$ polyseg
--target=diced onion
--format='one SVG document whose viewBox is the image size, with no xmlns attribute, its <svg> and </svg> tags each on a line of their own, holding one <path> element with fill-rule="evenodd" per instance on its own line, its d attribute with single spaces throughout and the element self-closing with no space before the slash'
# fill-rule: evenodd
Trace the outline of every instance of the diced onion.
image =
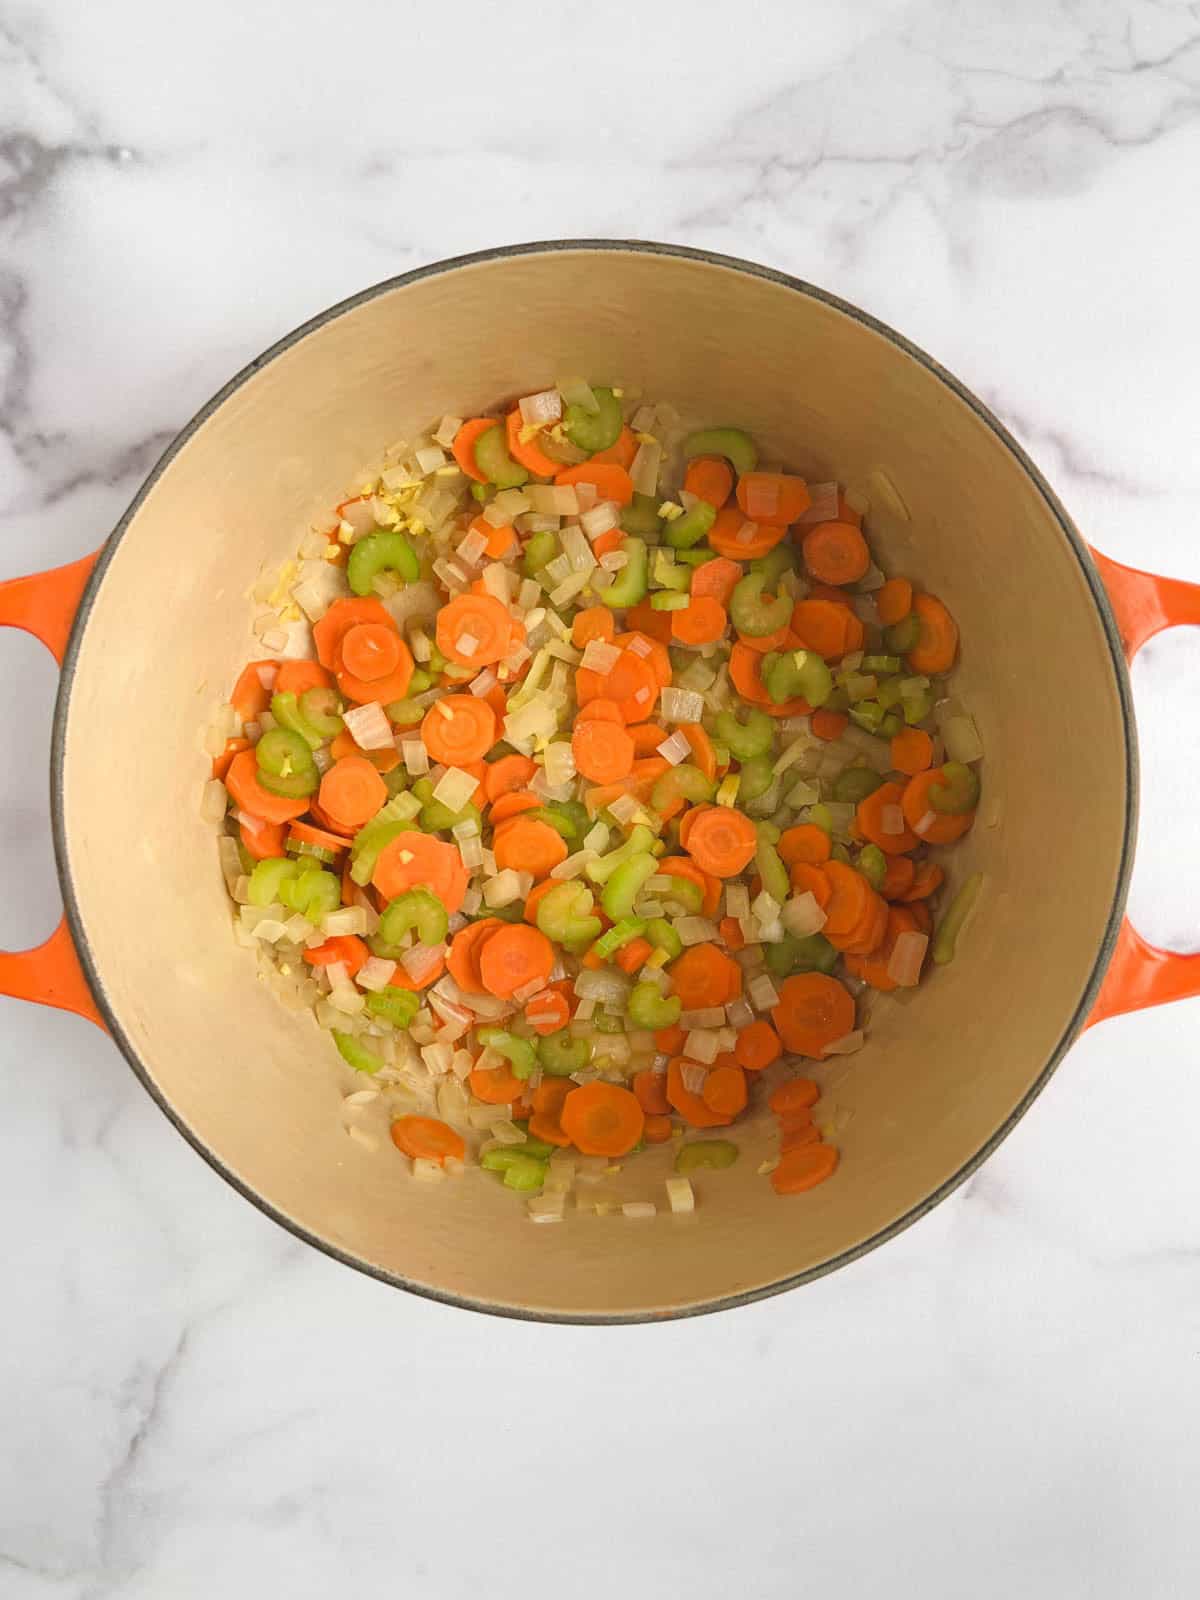
<svg viewBox="0 0 1200 1600">
<path fill-rule="evenodd" d="M 563 397 L 558 389 L 549 389 L 522 398 L 517 402 L 525 425 L 539 426 L 558 421 L 562 414 L 562 405 Z"/>
<path fill-rule="evenodd" d="M 691 1094 L 701 1094 L 707 1075 L 708 1069 L 703 1065 L 686 1061 L 681 1065 L 680 1074 L 684 1088 Z"/>
<path fill-rule="evenodd" d="M 760 1012 L 772 1009 L 779 1003 L 779 995 L 770 977 L 763 973 L 758 976 L 750 983 L 748 993 L 751 1004 Z"/>
<path fill-rule="evenodd" d="M 713 1063 L 720 1052 L 718 1034 L 712 1029 L 693 1029 L 686 1035 L 683 1046 L 683 1052 L 689 1059 L 709 1065 Z"/>
<path fill-rule="evenodd" d="M 710 920 L 700 917 L 686 916 L 678 919 L 674 924 L 676 932 L 684 946 L 714 941 L 719 937 L 718 929 Z"/>
<path fill-rule="evenodd" d="M 948 760 L 960 763 L 969 763 L 982 759 L 984 751 L 975 722 L 969 715 L 950 717 L 940 724 Z"/>
<path fill-rule="evenodd" d="M 783 908 L 781 919 L 786 930 L 796 937 L 805 937 L 820 932 L 826 921 L 826 914 L 810 890 L 789 899 Z"/>
<path fill-rule="evenodd" d="M 621 1207 L 623 1216 L 630 1219 L 637 1219 L 652 1218 L 657 1214 L 655 1205 L 651 1202 L 624 1202 Z"/>
<path fill-rule="evenodd" d="M 442 418 L 436 431 L 433 435 L 435 442 L 447 449 L 451 447 L 457 434 L 463 425 L 464 419 L 450 415 L 446 415 Z"/>
<path fill-rule="evenodd" d="M 937 817 L 933 811 L 926 811 L 913 826 L 913 832 L 923 838 L 936 823 Z"/>
<path fill-rule="evenodd" d="M 630 476 L 635 493 L 651 496 L 656 495 L 662 455 L 662 445 L 656 442 L 644 442 L 640 446 L 630 467 Z"/>
<path fill-rule="evenodd" d="M 321 921 L 321 931 L 327 937 L 333 937 L 364 934 L 367 930 L 367 920 L 365 910 L 358 906 L 339 908 L 325 914 Z"/>
<path fill-rule="evenodd" d="M 681 731 L 677 730 L 656 747 L 657 753 L 669 762 L 672 766 L 676 766 L 688 760 L 692 754 L 692 748 L 686 736 Z"/>
<path fill-rule="evenodd" d="M 665 1179 L 665 1187 L 671 1211 L 675 1214 L 693 1213 L 695 1209 L 695 1197 L 691 1182 L 685 1177 L 673 1176 Z"/>
<path fill-rule="evenodd" d="M 704 704 L 702 696 L 697 692 L 668 687 L 661 691 L 660 706 L 663 717 L 669 721 L 679 723 L 692 723 L 699 722 L 703 714 Z"/>
<path fill-rule="evenodd" d="M 686 1030 L 723 1028 L 726 1020 L 725 1008 L 721 1006 L 699 1008 L 695 1010 L 682 1012 L 677 1024 Z"/>
<path fill-rule="evenodd" d="M 423 474 L 428 475 L 434 472 L 440 467 L 446 464 L 446 457 L 444 452 L 438 445 L 430 445 L 416 450 L 413 455 L 417 466 Z"/>
<path fill-rule="evenodd" d="M 433 798 L 453 812 L 459 812 L 469 803 L 479 785 L 478 780 L 474 775 L 456 767 L 450 767 L 434 787 Z"/>
<path fill-rule="evenodd" d="M 739 998 L 730 1003 L 726 1008 L 728 1021 L 735 1030 L 741 1030 L 750 1025 L 754 1019 L 754 1014 L 752 1009 L 743 999 Z"/>
<path fill-rule="evenodd" d="M 369 991 L 379 991 L 386 987 L 391 981 L 398 963 L 371 956 L 358 971 L 355 980 L 360 987 Z"/>
<path fill-rule="evenodd" d="M 412 776 L 424 776 L 429 772 L 430 766 L 429 756 L 423 741 L 419 739 L 404 739 L 399 748 L 407 772 Z"/>
<path fill-rule="evenodd" d="M 612 671 L 621 657 L 621 648 L 597 638 L 589 641 L 583 653 L 580 664 L 589 670 L 605 675 Z"/>
<path fill-rule="evenodd" d="M 521 885 L 517 872 L 510 868 L 506 868 L 483 885 L 483 897 L 485 904 L 491 908 L 496 909 L 513 904 L 521 897 Z"/>
<path fill-rule="evenodd" d="M 929 943 L 928 935 L 915 931 L 903 931 L 896 939 L 888 964 L 887 974 L 900 987 L 913 987 L 917 985 Z"/>
<path fill-rule="evenodd" d="M 835 481 L 809 485 L 810 504 L 797 520 L 798 524 L 807 525 L 838 519 L 838 485 Z"/>
<path fill-rule="evenodd" d="M 620 509 L 614 501 L 599 501 L 592 507 L 582 513 L 580 520 L 582 529 L 589 539 L 593 540 L 617 527 L 620 519 Z M 566 529 L 563 535 L 563 546 L 567 549 L 567 535 L 575 530 Z"/>
<path fill-rule="evenodd" d="M 486 552 L 488 542 L 487 538 L 480 530 L 472 528 L 467 533 L 456 548 L 456 554 L 471 566 L 477 565 Z"/>
<path fill-rule="evenodd" d="M 857 1029 L 831 1042 L 824 1047 L 823 1056 L 847 1055 L 853 1053 L 862 1048 L 866 1038 L 862 1030 Z"/>
<path fill-rule="evenodd" d="M 556 377 L 556 387 L 566 405 L 577 405 L 590 414 L 595 415 L 600 411 L 600 403 L 591 387 L 584 378 L 577 376 Z"/>
<path fill-rule="evenodd" d="M 378 750 L 394 748 L 394 737 L 390 723 L 381 705 L 374 701 L 359 706 L 346 708 L 342 717 L 355 743 L 363 750 Z"/>
<path fill-rule="evenodd" d="M 904 833 L 906 825 L 901 806 L 894 804 L 882 806 L 880 812 L 880 831 L 890 836 L 896 836 Z"/>
<path fill-rule="evenodd" d="M 428 946 L 418 944 L 404 954 L 401 962 L 410 978 L 419 986 L 433 974 L 439 964 L 444 958 L 444 945 Z"/>
<path fill-rule="evenodd" d="M 205 782 L 202 792 L 200 810 L 201 819 L 211 824 L 219 824 L 225 818 L 228 796 L 224 785 L 220 780 L 212 779 Z"/>
<path fill-rule="evenodd" d="M 575 993 L 583 1000 L 590 999 L 604 1005 L 615 1005 L 623 1009 L 626 1003 L 631 986 L 629 981 L 623 974 L 607 969 L 584 969 L 579 972 L 574 985 Z"/>
</svg>

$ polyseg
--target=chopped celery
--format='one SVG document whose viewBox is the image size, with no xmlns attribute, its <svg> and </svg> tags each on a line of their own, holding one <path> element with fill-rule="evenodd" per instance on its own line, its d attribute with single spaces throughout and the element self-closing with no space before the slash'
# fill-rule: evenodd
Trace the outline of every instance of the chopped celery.
<svg viewBox="0 0 1200 1600">
<path fill-rule="evenodd" d="M 751 758 L 741 762 L 738 776 L 739 780 L 737 797 L 740 802 L 750 802 L 759 798 L 768 792 L 776 779 L 770 755 Z"/>
<path fill-rule="evenodd" d="M 688 590 L 691 579 L 691 571 L 687 566 L 676 563 L 671 552 L 660 547 L 655 549 L 651 569 L 651 582 L 655 587 L 683 592 Z"/>
<path fill-rule="evenodd" d="M 698 915 L 701 911 L 705 892 L 693 879 L 671 874 L 671 886 L 656 895 L 670 909 L 684 915 Z"/>
<path fill-rule="evenodd" d="M 620 865 L 607 880 L 602 895 L 602 904 L 604 912 L 614 923 L 630 916 L 638 893 L 648 878 L 654 875 L 657 870 L 657 860 L 652 854 L 647 852 L 634 856 Z"/>
<path fill-rule="evenodd" d="M 296 695 L 290 692 L 273 694 L 270 704 L 271 713 L 278 726 L 299 736 L 313 751 L 334 735 L 324 733 L 306 717 Z M 338 716 L 338 727 L 333 732 L 340 731 L 341 720 Z"/>
<path fill-rule="evenodd" d="M 983 881 L 981 874 L 974 874 L 964 882 L 937 926 L 933 942 L 932 957 L 935 963 L 941 965 L 949 964 L 955 957 L 958 938 L 969 915 L 975 906 Z"/>
<path fill-rule="evenodd" d="M 773 843 L 768 842 L 760 830 L 755 860 L 764 890 L 782 906 L 787 899 L 790 891 L 790 882 L 788 870 Z"/>
<path fill-rule="evenodd" d="M 289 838 L 286 843 L 286 849 L 292 856 L 310 857 L 327 866 L 336 860 L 337 852 L 312 843 L 307 840 Z"/>
<path fill-rule="evenodd" d="M 646 596 L 648 571 L 647 548 L 643 539 L 630 535 L 624 542 L 623 549 L 628 561 L 618 572 L 613 583 L 601 591 L 599 599 L 606 605 L 614 609 L 628 608 L 636 604 Z"/>
<path fill-rule="evenodd" d="M 832 794 L 836 802 L 856 805 L 880 787 L 883 781 L 882 776 L 867 766 L 852 766 L 845 769 L 834 779 Z"/>
<path fill-rule="evenodd" d="M 717 455 L 726 457 L 739 475 L 753 471 L 757 465 L 758 455 L 754 442 L 743 430 L 732 427 L 716 427 L 695 431 L 684 439 L 683 449 L 685 458 L 689 460 L 698 455 Z"/>
<path fill-rule="evenodd" d="M 592 1048 L 589 1039 L 573 1037 L 566 1028 L 540 1038 L 537 1045 L 538 1057 L 544 1072 L 552 1076 L 566 1077 L 585 1068 L 590 1060 Z"/>
<path fill-rule="evenodd" d="M 886 627 L 883 631 L 883 639 L 888 652 L 895 655 L 903 656 L 916 647 L 920 636 L 920 623 L 916 613 L 910 613 L 899 622 Z"/>
<path fill-rule="evenodd" d="M 729 615 L 739 634 L 755 637 L 770 635 L 787 626 L 792 615 L 793 601 L 785 594 L 771 600 L 763 599 L 764 589 L 769 588 L 766 574 L 750 572 L 735 585 L 730 601 Z"/>
<path fill-rule="evenodd" d="M 785 541 L 778 544 L 765 555 L 752 561 L 750 565 L 751 572 L 762 574 L 767 588 L 771 590 L 785 572 L 796 570 L 798 565 L 798 554 L 794 546 Z"/>
<path fill-rule="evenodd" d="M 632 917 L 619 921 L 599 938 L 592 948 L 592 953 L 601 960 L 607 960 L 620 949 L 643 934 L 646 924 L 644 920 Z"/>
<path fill-rule="evenodd" d="M 903 664 L 901 658 L 896 655 L 865 655 L 862 661 L 860 670 L 867 674 L 894 674 L 900 672 Z"/>
<path fill-rule="evenodd" d="M 764 945 L 764 956 L 768 968 L 774 977 L 786 977 L 795 972 L 817 971 L 829 974 L 837 963 L 839 952 L 819 933 L 799 938 L 786 934 L 784 940 Z"/>
<path fill-rule="evenodd" d="M 351 877 L 356 884 L 363 886 L 370 882 L 379 854 L 390 841 L 405 831 L 420 831 L 413 821 L 385 816 L 389 807 L 385 806 L 379 814 L 355 834 L 351 844 Z"/>
<path fill-rule="evenodd" d="M 682 763 L 668 770 L 655 784 L 651 796 L 651 804 L 656 811 L 662 813 L 684 799 L 694 803 L 710 801 L 717 785 L 696 767 L 688 763 Z"/>
<path fill-rule="evenodd" d="M 346 575 L 351 590 L 360 597 L 373 594 L 373 580 L 382 571 L 395 571 L 405 583 L 417 581 L 420 575 L 420 563 L 407 538 L 399 531 L 378 531 L 358 540 L 351 549 L 346 568 Z"/>
<path fill-rule="evenodd" d="M 421 1004 L 421 996 L 416 992 L 392 984 L 381 990 L 367 993 L 366 1008 L 368 1012 L 401 1028 L 408 1028 Z"/>
<path fill-rule="evenodd" d="M 299 710 L 306 723 L 318 732 L 324 740 L 330 740 L 343 730 L 344 724 L 341 714 L 341 702 L 334 689 L 324 686 L 315 686 L 302 692 L 299 698 Z M 419 692 L 414 688 L 412 692 Z"/>
<path fill-rule="evenodd" d="M 882 738 L 891 739 L 904 728 L 904 718 L 896 712 L 887 712 L 878 726 L 878 735 Z"/>
<path fill-rule="evenodd" d="M 708 534 L 716 519 L 716 510 L 709 502 L 697 500 L 684 514 L 668 524 L 665 531 L 665 538 L 668 544 L 677 549 L 687 549 L 696 544 Z"/>
<path fill-rule="evenodd" d="M 832 815 L 825 803 L 818 803 L 810 808 L 807 820 L 820 828 L 828 834 L 832 836 L 833 820 Z"/>
<path fill-rule="evenodd" d="M 421 943 L 429 946 L 441 944 L 447 936 L 448 915 L 444 906 L 431 890 L 419 887 L 407 891 L 391 901 L 381 915 L 378 931 L 382 940 L 389 945 L 398 945 L 405 934 L 415 929 Z"/>
<path fill-rule="evenodd" d="M 480 1165 L 484 1170 L 500 1172 L 505 1187 L 521 1192 L 533 1191 L 543 1186 L 547 1171 L 547 1163 L 525 1153 L 523 1147 L 509 1147 L 488 1151 L 480 1159 Z"/>
<path fill-rule="evenodd" d="M 774 723 L 772 718 L 765 713 L 752 708 L 747 714 L 745 722 L 741 722 L 735 711 L 721 711 L 716 718 L 715 730 L 718 738 L 740 762 L 767 755 L 771 749 L 774 737 Z"/>
<path fill-rule="evenodd" d="M 429 671 L 419 667 L 414 667 L 409 684 L 409 695 L 417 695 L 427 692 L 434 684 L 434 677 Z"/>
<path fill-rule="evenodd" d="M 247 894 L 248 903 L 259 908 L 281 901 L 281 890 L 284 883 L 298 876 L 301 869 L 300 864 L 290 858 L 266 858 L 257 862 L 250 873 Z"/>
<path fill-rule="evenodd" d="M 656 983 L 647 981 L 636 984 L 629 996 L 628 1007 L 628 1019 L 637 1029 L 656 1030 L 674 1025 L 678 1020 L 682 1010 L 682 1003 L 679 995 L 664 996 Z"/>
<path fill-rule="evenodd" d="M 523 569 L 527 577 L 536 578 L 543 568 L 559 554 L 559 540 L 554 532 L 542 531 L 532 535 L 525 548 L 523 560 Z"/>
<path fill-rule="evenodd" d="M 934 695 L 931 687 L 902 696 L 902 707 L 905 722 L 911 726 L 924 721 L 932 712 L 934 701 Z"/>
<path fill-rule="evenodd" d="M 528 481 L 529 471 L 515 461 L 508 452 L 504 427 L 498 423 L 495 427 L 487 430 L 480 435 L 475 444 L 475 463 L 481 473 L 499 489 L 516 488 Z"/>
<path fill-rule="evenodd" d="M 526 1140 L 519 1148 L 521 1154 L 539 1159 L 547 1159 L 553 1155 L 558 1147 L 551 1143 L 528 1135 L 528 1123 L 516 1121 L 515 1125 L 522 1131 L 526 1133 Z"/>
<path fill-rule="evenodd" d="M 341 878 L 314 866 L 302 868 L 296 879 L 286 880 L 280 887 L 281 902 L 315 924 L 325 915 L 338 908 L 341 902 Z"/>
<path fill-rule="evenodd" d="M 675 557 L 677 561 L 690 567 L 695 568 L 717 559 L 717 552 L 704 547 L 694 547 L 688 549 L 676 550 Z"/>
<path fill-rule="evenodd" d="M 550 802 L 546 806 L 534 809 L 529 814 L 531 819 L 543 821 L 553 828 L 569 843 L 581 838 L 593 825 L 585 806 L 576 801 L 559 802 Z"/>
<path fill-rule="evenodd" d="M 875 700 L 861 700 L 847 710 L 850 720 L 865 731 L 874 734 L 878 734 L 885 716 L 883 709 Z"/>
<path fill-rule="evenodd" d="M 877 892 L 882 886 L 887 872 L 887 859 L 882 850 L 875 844 L 869 844 L 860 851 L 856 864 L 857 868 Z"/>
<path fill-rule="evenodd" d="M 681 611 L 687 609 L 690 604 L 689 594 L 668 590 L 659 590 L 652 594 L 650 602 L 652 609 L 665 612 Z"/>
<path fill-rule="evenodd" d="M 658 514 L 656 497 L 635 493 L 631 504 L 622 509 L 620 527 L 625 533 L 647 538 L 653 538 L 657 536 L 661 527 L 661 520 Z"/>
<path fill-rule="evenodd" d="M 604 884 L 620 865 L 632 858 L 650 850 L 654 843 L 654 836 L 648 828 L 640 824 L 633 828 L 625 842 L 621 846 L 587 865 L 586 874 L 591 881 L 598 884 Z"/>
<path fill-rule="evenodd" d="M 600 408 L 595 412 L 590 412 L 580 405 L 572 404 L 567 406 L 563 420 L 564 432 L 573 445 L 592 454 L 606 449 L 615 443 L 621 434 L 623 420 L 620 402 L 611 388 L 592 388 Z"/>
<path fill-rule="evenodd" d="M 931 784 L 928 793 L 929 803 L 933 810 L 941 814 L 959 815 L 972 811 L 977 807 L 980 793 L 980 783 L 977 773 L 970 767 L 960 762 L 948 762 L 940 769 L 944 782 Z"/>
<path fill-rule="evenodd" d="M 430 832 L 447 831 L 466 821 L 473 821 L 482 832 L 482 819 L 480 811 L 473 803 L 467 802 L 460 811 L 454 812 L 443 803 L 434 798 L 434 784 L 430 778 L 424 777 L 413 783 L 411 792 L 415 798 L 421 802 L 420 824 L 423 831 Z"/>
<path fill-rule="evenodd" d="M 320 777 L 313 759 L 312 750 L 304 737 L 288 728 L 277 727 L 262 735 L 255 748 L 258 781 L 272 793 L 297 798 L 313 793 L 319 786 Z"/>
<path fill-rule="evenodd" d="M 772 701 L 778 705 L 799 695 L 814 709 L 826 704 L 833 688 L 832 675 L 828 666 L 818 653 L 808 650 L 798 650 L 779 654 L 772 652 L 764 657 L 761 670 L 762 680 Z"/>
<path fill-rule="evenodd" d="M 335 1029 L 331 1031 L 334 1042 L 342 1058 L 356 1071 L 371 1075 L 378 1073 L 384 1065 L 383 1060 L 360 1044 L 354 1035 Z"/>
<path fill-rule="evenodd" d="M 428 708 L 420 706 L 414 699 L 402 699 L 388 704 L 385 708 L 387 714 L 393 723 L 401 727 L 410 727 L 422 722 Z"/>
<path fill-rule="evenodd" d="M 692 1141 L 683 1145 L 677 1153 L 674 1165 L 677 1174 L 686 1175 L 701 1169 L 719 1170 L 729 1168 L 737 1161 L 739 1153 L 738 1147 L 729 1140 L 712 1139 Z"/>
<path fill-rule="evenodd" d="M 570 949 L 585 947 L 597 938 L 602 930 L 601 921 L 593 914 L 594 906 L 593 896 L 585 884 L 572 880 L 556 885 L 539 900 L 536 907 L 536 920 L 539 930 L 549 939 Z"/>
<path fill-rule="evenodd" d="M 645 935 L 654 947 L 665 951 L 668 961 L 676 959 L 683 951 L 682 941 L 670 922 L 664 918 L 653 918 L 646 925 Z"/>
<path fill-rule="evenodd" d="M 537 1052 L 535 1046 L 530 1040 L 518 1037 L 501 1028 L 489 1027 L 476 1030 L 479 1042 L 507 1059 L 516 1078 L 524 1080 L 530 1077 L 537 1063 Z"/>
</svg>

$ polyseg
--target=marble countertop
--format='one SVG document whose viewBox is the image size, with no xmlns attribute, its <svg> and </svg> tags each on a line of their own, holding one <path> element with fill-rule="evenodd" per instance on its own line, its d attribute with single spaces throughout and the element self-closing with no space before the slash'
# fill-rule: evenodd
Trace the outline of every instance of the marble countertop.
<svg viewBox="0 0 1200 1600">
<path fill-rule="evenodd" d="M 881 1251 L 812 1287 L 739 1311 L 664 1327 L 548 1328 L 476 1317 L 392 1292 L 303 1247 L 240 1200 L 175 1135 L 110 1045 L 80 1019 L 1 1001 L 0 1596 L 7 1600 L 279 1595 L 524 1595 L 547 1579 L 575 1596 L 790 1596 L 1159 1600 L 1196 1592 L 1200 1292 L 1199 1001 L 1107 1023 L 1084 1036 L 1015 1135 L 952 1200 Z M 1027 444 L 1094 545 L 1128 562 L 1198 580 L 1200 5 L 1167 0 L 766 1 L 733 17 L 713 0 L 530 8 L 214 0 L 186 9 L 127 0 L 0 0 L 0 577 L 66 562 L 98 544 L 174 432 L 233 371 L 309 314 L 371 282 L 433 259 L 501 242 L 577 235 L 655 237 L 747 256 L 821 283 L 901 328 L 974 387 Z M 1194 821 L 1200 759 L 1189 710 L 1200 682 L 1200 630 L 1178 631 L 1147 648 L 1133 675 L 1144 756 L 1143 832 L 1130 907 L 1143 933 L 1183 949 L 1200 946 Z M 33 641 L 0 637 L 0 704 L 10 757 L 0 770 L 0 945 L 19 948 L 45 935 L 58 916 L 44 794 L 53 665 Z"/>
</svg>

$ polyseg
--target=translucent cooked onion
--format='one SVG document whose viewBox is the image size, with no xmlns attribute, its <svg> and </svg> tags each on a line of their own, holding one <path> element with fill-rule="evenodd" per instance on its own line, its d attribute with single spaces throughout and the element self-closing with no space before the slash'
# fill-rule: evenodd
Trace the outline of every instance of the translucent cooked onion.
<svg viewBox="0 0 1200 1600">
<path fill-rule="evenodd" d="M 824 1056 L 848 1055 L 861 1049 L 865 1041 L 865 1036 L 862 1030 L 857 1029 L 826 1045 L 823 1052 Z"/>
<path fill-rule="evenodd" d="M 808 525 L 828 521 L 837 520 L 839 507 L 838 485 L 835 481 L 808 485 L 810 497 L 810 505 L 797 520 L 798 525 Z"/>
<path fill-rule="evenodd" d="M 928 935 L 915 931 L 904 931 L 897 937 L 888 964 L 888 976 L 900 987 L 915 987 L 919 981 L 921 971 L 929 943 Z"/>
<path fill-rule="evenodd" d="M 708 1070 L 706 1066 L 686 1060 L 681 1067 L 680 1074 L 684 1088 L 691 1094 L 701 1094 L 707 1077 Z"/>
<path fill-rule="evenodd" d="M 343 719 L 356 744 L 363 750 L 378 750 L 394 748 L 394 737 L 391 725 L 381 705 L 375 701 L 354 707 L 347 707 L 343 713 Z"/>
<path fill-rule="evenodd" d="M 826 914 L 812 893 L 809 891 L 789 899 L 783 907 L 781 918 L 786 931 L 796 937 L 805 937 L 820 932 L 826 921 Z"/>
<path fill-rule="evenodd" d="M 380 991 L 392 981 L 397 963 L 372 956 L 362 966 L 356 976 L 356 983 L 363 989 L 370 991 Z"/>
<path fill-rule="evenodd" d="M 559 389 L 550 389 L 520 398 L 518 404 L 524 424 L 534 426 L 541 426 L 558 421 L 562 414 L 563 397 Z"/>
<path fill-rule="evenodd" d="M 657 754 L 663 757 L 673 766 L 677 766 L 691 758 L 692 754 L 692 748 L 687 738 L 682 732 L 678 730 L 657 746 Z"/>
</svg>

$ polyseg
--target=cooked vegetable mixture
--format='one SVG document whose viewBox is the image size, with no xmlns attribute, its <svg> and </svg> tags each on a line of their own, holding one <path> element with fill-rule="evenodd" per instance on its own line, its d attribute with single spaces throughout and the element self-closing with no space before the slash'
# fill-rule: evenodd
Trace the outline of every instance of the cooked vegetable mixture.
<svg viewBox="0 0 1200 1600">
<path fill-rule="evenodd" d="M 833 1174 L 839 1160 L 808 1064 L 860 1048 L 868 993 L 916 986 L 927 963 L 949 961 L 980 882 L 970 878 L 934 927 L 945 868 L 932 854 L 970 830 L 980 798 L 978 733 L 943 683 L 957 659 L 958 627 L 944 604 L 909 578 L 879 571 L 861 526 L 867 502 L 834 483 L 814 484 L 761 459 L 754 440 L 734 426 L 685 433 L 672 407 L 567 377 L 489 417 L 443 419 L 431 436 L 401 446 L 255 596 L 268 605 L 254 629 L 268 655 L 246 666 L 206 740 L 214 764 L 204 814 L 222 826 L 221 859 L 241 942 L 257 949 L 264 975 L 288 1005 L 311 1008 L 363 1085 L 348 1097 L 352 1136 L 374 1143 L 353 1112 L 386 1110 L 393 1142 L 425 1179 L 475 1163 L 529 1198 L 534 1220 L 557 1220 L 577 1179 L 579 1206 L 652 1216 L 653 1203 L 610 1204 L 585 1184 L 650 1144 L 675 1144 L 670 1209 L 692 1210 L 691 1174 L 729 1167 L 739 1146 L 707 1132 L 733 1125 L 759 1090 L 779 1120 L 779 1159 L 763 1163 L 778 1194 L 807 1191 Z"/>
</svg>

